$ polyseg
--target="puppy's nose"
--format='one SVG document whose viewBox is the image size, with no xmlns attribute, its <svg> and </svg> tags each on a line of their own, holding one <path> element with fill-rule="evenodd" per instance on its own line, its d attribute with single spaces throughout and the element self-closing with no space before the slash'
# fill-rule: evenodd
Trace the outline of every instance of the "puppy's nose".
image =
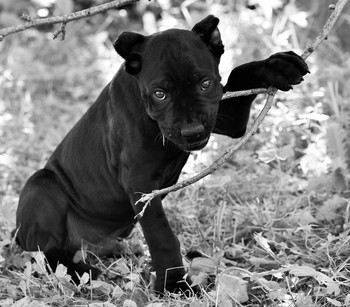
<svg viewBox="0 0 350 307">
<path fill-rule="evenodd" d="M 185 140 L 189 143 L 192 143 L 197 142 L 203 139 L 205 135 L 205 130 L 204 126 L 200 123 L 190 123 L 192 124 L 187 124 L 187 125 L 181 128 L 181 134 Z"/>
</svg>

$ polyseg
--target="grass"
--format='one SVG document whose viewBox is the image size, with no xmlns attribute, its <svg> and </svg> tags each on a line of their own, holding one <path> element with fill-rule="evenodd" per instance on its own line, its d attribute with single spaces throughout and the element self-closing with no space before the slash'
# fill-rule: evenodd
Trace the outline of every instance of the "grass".
<svg viewBox="0 0 350 307">
<path fill-rule="evenodd" d="M 65 43 L 53 41 L 36 31 L 10 37 L 0 45 L 0 263 L 0 306 L 146 306 L 151 307 L 184 306 L 197 307 L 220 306 L 350 306 L 349 241 L 349 173 L 344 174 L 345 189 L 337 189 L 338 185 L 333 183 L 337 178 L 331 170 L 324 139 L 325 121 L 320 120 L 325 114 L 318 104 L 327 102 L 327 92 L 320 85 L 316 70 L 303 84 L 288 94 L 279 93 L 276 106 L 263 124 L 258 134 L 222 168 L 202 181 L 166 197 L 164 204 L 170 222 L 181 243 L 185 263 L 193 281 L 201 286 L 201 296 L 184 297 L 178 294 L 167 294 L 163 297 L 157 297 L 151 292 L 153 279 L 150 257 L 140 228 L 136 227 L 130 238 L 120 242 L 123 252 L 121 258 L 102 258 L 83 249 L 76 257 L 84 257 L 104 271 L 100 279 L 89 284 L 87 276 L 83 276 L 79 285 L 72 285 L 62 266 L 53 275 L 44 270 L 42 254 L 24 252 L 12 241 L 11 232 L 15 226 L 15 212 L 20 191 L 28 177 L 43 165 L 54 148 L 92 102 L 120 64 L 104 31 L 82 39 L 85 24 L 69 29 Z M 222 17 L 223 34 L 238 26 L 247 32 L 247 38 L 239 38 L 241 47 L 226 53 L 241 61 L 246 61 L 265 50 L 271 42 L 262 45 L 261 33 L 254 36 L 245 23 L 233 24 Z M 213 136 L 208 147 L 200 153 L 193 154 L 182 176 L 190 176 L 209 163 L 232 142 L 229 138 Z M 348 98 L 346 91 L 338 94 L 344 101 Z M 259 97 L 253 117 L 261 106 Z M 312 168 L 317 158 L 317 168 Z M 225 45 L 231 46 L 229 39 Z"/>
<path fill-rule="evenodd" d="M 242 174 L 237 167 L 230 166 L 225 170 L 228 174 L 224 184 L 199 184 L 169 196 L 166 202 L 167 214 L 184 250 L 201 250 L 202 257 L 194 259 L 190 265 L 190 274 L 194 274 L 194 280 L 202 282 L 203 292 L 202 298 L 193 297 L 185 299 L 176 294 L 157 299 L 147 288 L 152 279 L 149 274 L 150 260 L 141 232 L 138 228 L 134 231 L 132 238 L 123 242 L 125 254 L 119 259 L 101 259 L 94 255 L 89 255 L 90 260 L 104 271 L 102 278 L 89 285 L 84 278 L 76 288 L 68 283 L 64 270 L 58 270 L 57 276 L 47 273 L 40 264 L 32 261 L 33 254 L 19 252 L 16 246 L 6 245 L 2 248 L 5 260 L 2 264 L 0 279 L 3 291 L 0 297 L 0 302 L 31 301 L 40 302 L 45 306 L 91 305 L 104 302 L 120 306 L 147 306 L 213 306 L 217 300 L 220 306 L 233 306 L 233 301 L 241 301 L 244 306 L 333 306 L 342 306 L 350 299 L 348 294 L 350 285 L 348 269 L 349 246 L 348 221 L 342 220 L 349 206 L 345 200 L 336 195 L 313 197 L 302 192 L 296 193 L 298 180 L 288 185 L 288 189 L 276 188 L 280 186 L 279 179 L 274 172 L 264 177 L 264 183 L 259 178 L 261 165 L 251 166 Z M 246 177 L 260 194 L 250 193 Z M 145 252 L 140 256 L 136 256 L 141 250 Z M 237 297 L 237 290 L 242 294 Z"/>
</svg>

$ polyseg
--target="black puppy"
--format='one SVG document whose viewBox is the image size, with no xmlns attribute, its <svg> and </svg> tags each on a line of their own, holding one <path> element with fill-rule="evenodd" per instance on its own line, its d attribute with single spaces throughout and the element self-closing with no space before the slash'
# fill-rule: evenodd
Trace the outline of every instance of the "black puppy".
<svg viewBox="0 0 350 307">
<path fill-rule="evenodd" d="M 225 87 L 221 86 L 218 65 L 224 49 L 217 26 L 219 19 L 209 16 L 193 27 L 192 31 L 173 29 L 147 36 L 129 32 L 123 32 L 113 46 L 126 61 L 113 79 L 104 89 L 97 100 L 68 134 L 54 152 L 44 168 L 35 173 L 27 182 L 21 194 L 17 214 L 18 242 L 26 250 L 41 250 L 45 253 L 50 265 L 55 268 L 58 262 L 64 264 L 72 276 L 91 270 L 93 278 L 97 277 L 99 270 L 81 262 L 75 264 L 72 259 L 75 252 L 80 248 L 82 240 L 103 247 L 108 238 L 128 235 L 135 223 L 135 216 L 144 208 L 142 203 L 135 205 L 140 196 L 140 192 L 145 193 L 175 184 L 191 150 L 201 150 L 207 143 L 211 132 L 223 134 L 236 138 L 241 137 L 245 132 L 251 104 L 255 96 L 242 97 L 221 101 L 223 92 L 273 86 L 286 91 L 303 80 L 302 76 L 309 71 L 305 62 L 293 52 L 278 53 L 265 60 L 250 63 L 234 68 Z M 185 283 L 180 283 L 185 273 L 182 264 L 179 242 L 170 227 L 162 207 L 161 197 L 154 198 L 142 218 L 138 218 L 151 253 L 152 263 L 157 275 L 155 289 L 161 292 L 165 290 L 173 291 L 178 288 L 186 288 Z"/>
</svg>

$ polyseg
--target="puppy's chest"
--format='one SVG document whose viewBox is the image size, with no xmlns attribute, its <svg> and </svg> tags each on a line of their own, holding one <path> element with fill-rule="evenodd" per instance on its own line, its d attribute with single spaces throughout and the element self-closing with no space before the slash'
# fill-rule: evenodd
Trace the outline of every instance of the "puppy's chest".
<svg viewBox="0 0 350 307">
<path fill-rule="evenodd" d="M 176 183 L 184 166 L 187 161 L 188 157 L 188 153 L 182 153 L 184 154 L 180 155 L 175 159 L 162 161 L 162 163 L 159 163 L 157 167 L 154 170 L 154 174 L 153 178 L 157 183 L 158 187 L 156 188 L 162 188 L 170 186 Z"/>
</svg>

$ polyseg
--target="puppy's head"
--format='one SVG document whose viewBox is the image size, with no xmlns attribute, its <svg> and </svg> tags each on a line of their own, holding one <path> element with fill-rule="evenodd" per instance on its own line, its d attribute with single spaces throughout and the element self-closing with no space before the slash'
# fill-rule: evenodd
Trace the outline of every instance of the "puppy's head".
<svg viewBox="0 0 350 307">
<path fill-rule="evenodd" d="M 191 31 L 185 30 L 173 29 L 147 36 L 130 32 L 123 32 L 114 45 L 115 49 L 125 60 L 125 70 L 136 78 L 140 88 L 142 100 L 148 115 L 157 122 L 163 136 L 185 151 L 201 150 L 207 143 L 216 121 L 216 117 L 220 100 L 223 94 L 218 69 L 220 58 L 224 51 L 219 31 L 217 27 L 219 20 L 213 16 L 209 16 L 195 25 Z"/>
</svg>

